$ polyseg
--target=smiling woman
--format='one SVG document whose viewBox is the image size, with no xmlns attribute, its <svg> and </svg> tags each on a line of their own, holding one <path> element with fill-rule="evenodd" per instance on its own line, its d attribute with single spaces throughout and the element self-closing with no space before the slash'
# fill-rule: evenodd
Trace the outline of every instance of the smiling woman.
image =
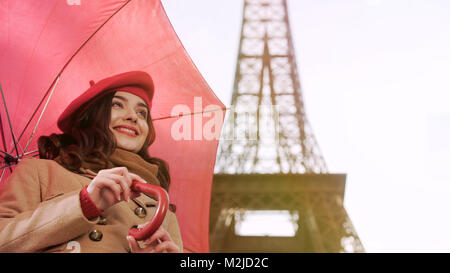
<svg viewBox="0 0 450 273">
<path fill-rule="evenodd" d="M 146 72 L 132 71 L 107 78 L 95 83 L 91 81 L 91 87 L 71 103 L 61 115 L 58 121 L 58 126 L 63 133 L 40 137 L 38 142 L 41 159 L 26 159 L 20 162 L 15 171 L 5 182 L 0 193 L 0 251 L 5 252 L 70 252 L 75 244 L 76 250 L 82 252 L 180 252 L 183 248 L 178 222 L 173 210 L 167 213 L 161 226 L 152 236 L 139 242 L 133 236 L 126 236 L 132 227 L 144 228 L 156 212 L 155 200 L 147 196 L 133 191 L 132 183 L 134 180 L 163 187 L 168 192 L 170 184 L 170 179 L 168 167 L 164 160 L 150 156 L 147 150 L 155 140 L 155 133 L 150 114 L 154 89 L 152 79 Z"/>
</svg>

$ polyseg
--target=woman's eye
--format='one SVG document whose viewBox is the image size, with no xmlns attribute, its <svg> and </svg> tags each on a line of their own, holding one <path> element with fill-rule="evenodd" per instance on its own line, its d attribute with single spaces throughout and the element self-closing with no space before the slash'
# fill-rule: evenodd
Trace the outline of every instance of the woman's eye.
<svg viewBox="0 0 450 273">
<path fill-rule="evenodd" d="M 115 106 L 122 107 L 122 104 L 119 102 L 112 102 L 112 106 L 114 107 Z"/>
<path fill-rule="evenodd" d="M 146 118 L 147 114 L 147 112 L 145 111 L 139 111 L 138 113 L 141 117 Z"/>
</svg>

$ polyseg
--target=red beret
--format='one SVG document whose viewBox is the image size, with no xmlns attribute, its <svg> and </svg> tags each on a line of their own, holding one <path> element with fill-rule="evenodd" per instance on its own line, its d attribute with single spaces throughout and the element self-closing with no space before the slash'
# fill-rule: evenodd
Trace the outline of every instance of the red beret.
<svg viewBox="0 0 450 273">
<path fill-rule="evenodd" d="M 150 110 L 152 105 L 152 100 L 154 92 L 154 87 L 152 79 L 148 73 L 141 71 L 131 71 L 109 77 L 95 83 L 91 81 L 91 87 L 69 104 L 69 105 L 60 116 L 57 122 L 59 129 L 67 134 L 72 126 L 73 120 L 87 109 L 93 103 L 106 94 L 117 91 L 123 91 L 132 93 L 142 98 L 147 104 Z"/>
</svg>

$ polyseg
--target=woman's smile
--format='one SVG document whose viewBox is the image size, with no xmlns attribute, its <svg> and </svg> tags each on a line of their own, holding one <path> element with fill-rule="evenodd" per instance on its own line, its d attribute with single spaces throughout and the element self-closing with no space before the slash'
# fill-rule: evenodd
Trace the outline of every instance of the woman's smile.
<svg viewBox="0 0 450 273">
<path fill-rule="evenodd" d="M 134 127 L 123 125 L 119 125 L 121 126 L 114 126 L 116 127 L 112 128 L 120 133 L 127 135 L 131 137 L 137 137 L 139 134 L 137 130 L 138 129 L 132 128 Z"/>
</svg>

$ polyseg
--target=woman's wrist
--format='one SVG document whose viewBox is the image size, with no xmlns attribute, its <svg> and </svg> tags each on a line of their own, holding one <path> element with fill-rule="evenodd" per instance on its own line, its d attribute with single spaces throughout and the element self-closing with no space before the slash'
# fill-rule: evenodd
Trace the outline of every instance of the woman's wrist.
<svg viewBox="0 0 450 273">
<path fill-rule="evenodd" d="M 84 187 L 80 193 L 80 202 L 82 210 L 84 215 L 87 219 L 91 219 L 99 216 L 104 214 L 104 212 L 98 208 L 94 201 L 91 198 L 87 190 L 87 186 L 85 187 Z"/>
</svg>

